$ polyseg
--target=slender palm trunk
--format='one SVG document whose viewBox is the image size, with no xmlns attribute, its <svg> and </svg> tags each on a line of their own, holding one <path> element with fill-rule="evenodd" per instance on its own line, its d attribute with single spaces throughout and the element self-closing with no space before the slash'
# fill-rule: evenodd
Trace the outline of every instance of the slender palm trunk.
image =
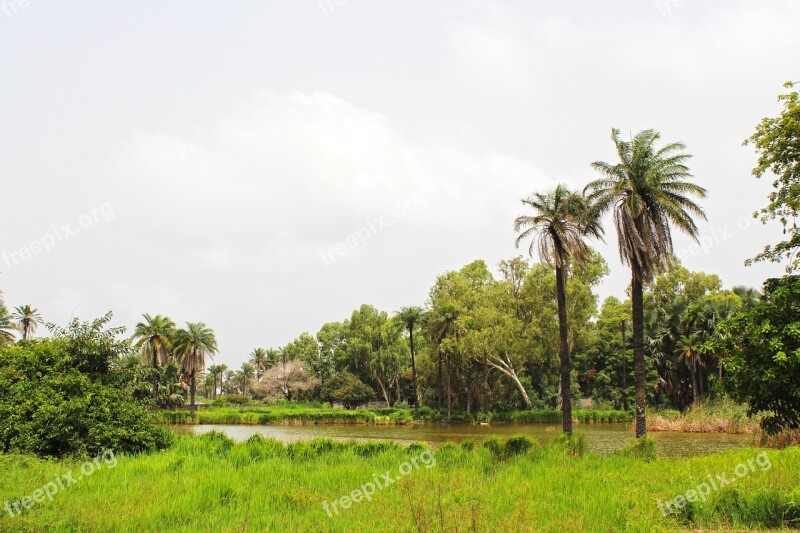
<svg viewBox="0 0 800 533">
<path fill-rule="evenodd" d="M 153 392 L 154 398 L 158 393 L 159 378 L 158 373 L 158 357 L 157 350 L 154 346 L 152 349 L 153 353 L 153 379 L 152 377 L 153 385 Z"/>
<path fill-rule="evenodd" d="M 626 412 L 628 410 L 627 389 L 627 378 L 628 374 L 627 365 L 627 348 L 625 338 L 625 333 L 626 329 L 625 320 L 622 320 L 621 324 L 622 342 L 623 373 L 622 379 L 623 383 L 623 395 L 622 393 L 623 408 Z"/>
<path fill-rule="evenodd" d="M 447 393 L 447 415 L 448 423 L 451 419 L 451 369 L 450 354 L 448 353 L 446 357 L 446 377 Z"/>
<path fill-rule="evenodd" d="M 646 424 L 645 367 L 644 342 L 644 331 L 643 284 L 640 276 L 634 272 L 631 291 L 632 303 L 632 319 L 634 358 L 635 396 L 635 416 L 636 438 L 646 436 Z"/>
<path fill-rule="evenodd" d="M 414 399 L 414 405 L 415 411 L 419 406 L 419 398 L 417 384 L 417 376 L 415 362 L 415 351 L 413 329 L 413 325 L 409 327 L 410 342 L 411 358 L 412 372 L 412 376 Z"/>
<path fill-rule="evenodd" d="M 488 416 L 489 396 L 488 371 L 487 353 L 484 349 L 483 358 L 483 406 L 484 416 Z"/>
<path fill-rule="evenodd" d="M 441 411 L 441 402 L 443 394 L 442 375 L 442 356 L 440 348 L 437 345 L 438 365 L 438 380 L 437 407 L 437 411 Z"/>
<path fill-rule="evenodd" d="M 563 267 L 560 266 L 556 268 L 556 284 L 559 326 L 560 342 L 559 354 L 560 358 L 560 375 L 563 433 L 568 436 L 572 436 L 572 416 L 571 395 L 570 356 L 568 342 L 568 333 L 565 286 L 565 273 Z"/>
<path fill-rule="evenodd" d="M 196 371 L 193 369 L 190 375 L 190 414 L 193 421 L 195 420 L 196 412 L 195 398 L 196 392 L 196 388 L 195 375 Z"/>
</svg>

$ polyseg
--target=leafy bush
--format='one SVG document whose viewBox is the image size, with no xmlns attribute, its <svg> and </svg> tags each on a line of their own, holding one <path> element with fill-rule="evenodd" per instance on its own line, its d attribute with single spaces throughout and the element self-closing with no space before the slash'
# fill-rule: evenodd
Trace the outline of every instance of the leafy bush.
<svg viewBox="0 0 800 533">
<path fill-rule="evenodd" d="M 250 403 L 251 399 L 249 396 L 241 394 L 227 394 L 220 396 L 216 401 L 215 399 L 214 405 L 225 406 L 229 405 L 240 406 L 246 405 Z"/>
<path fill-rule="evenodd" d="M 55 329 L 55 339 L 26 341 L 0 350 L 0 447 L 4 453 L 29 453 L 47 457 L 98 455 L 106 449 L 116 453 L 150 451 L 169 447 L 173 436 L 162 428 L 153 426 L 145 408 L 133 399 L 124 373 L 115 367 L 120 356 L 127 353 L 129 344 L 115 340 L 116 330 L 104 331 L 104 327 L 111 318 L 110 314 L 91 323 L 81 323 L 76 320 L 65 330 Z"/>
<path fill-rule="evenodd" d="M 626 445 L 619 453 L 639 458 L 647 461 L 651 461 L 657 459 L 657 451 L 655 442 L 651 436 L 645 436 L 633 440 Z"/>
<path fill-rule="evenodd" d="M 334 403 L 341 403 L 347 408 L 354 408 L 370 401 L 375 398 L 375 391 L 352 374 L 348 372 L 341 372 L 326 382 L 321 391 L 321 397 L 325 400 Z"/>
<path fill-rule="evenodd" d="M 554 441 L 554 445 L 562 447 L 567 455 L 574 457 L 582 457 L 586 452 L 586 445 L 585 436 L 581 434 L 574 434 L 569 438 L 566 434 L 560 434 Z"/>
<path fill-rule="evenodd" d="M 761 426 L 767 433 L 774 434 L 783 429 L 800 429 L 800 396 L 797 385 L 800 380 L 800 276 L 787 276 L 780 279 L 769 279 L 764 284 L 764 298 L 720 325 L 720 340 L 719 353 L 729 352 L 721 361 L 726 374 L 724 384 L 736 400 L 749 404 L 749 415 L 767 412 L 761 421 Z"/>
<path fill-rule="evenodd" d="M 491 437 L 485 440 L 483 444 L 484 448 L 489 450 L 496 459 L 505 459 L 516 456 L 525 454 L 539 445 L 536 441 L 526 436 L 518 435 L 520 436 L 514 436 L 504 440 L 497 437 Z"/>
</svg>

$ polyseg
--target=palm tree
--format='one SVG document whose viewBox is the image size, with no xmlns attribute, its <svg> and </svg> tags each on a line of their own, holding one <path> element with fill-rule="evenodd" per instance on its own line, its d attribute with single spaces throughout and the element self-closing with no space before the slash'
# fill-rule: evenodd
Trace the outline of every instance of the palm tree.
<svg viewBox="0 0 800 533">
<path fill-rule="evenodd" d="M 266 362 L 265 371 L 277 365 L 281 357 L 281 350 L 273 348 L 268 348 L 266 351 Z"/>
<path fill-rule="evenodd" d="M 426 324 L 430 338 L 437 347 L 438 361 L 438 384 L 439 394 L 437 400 L 437 410 L 441 410 L 442 384 L 442 354 L 441 345 L 447 337 L 455 337 L 456 349 L 458 344 L 460 328 L 459 319 L 460 314 L 457 308 L 450 305 L 446 305 L 426 315 Z M 445 353 L 446 377 L 447 388 L 446 393 L 449 422 L 451 415 L 451 374 L 450 355 L 449 350 Z"/>
<path fill-rule="evenodd" d="M 11 318 L 17 322 L 18 328 L 22 333 L 22 340 L 29 340 L 35 333 L 36 329 L 39 324 L 43 324 L 43 320 L 37 309 L 28 305 L 15 308 L 15 313 L 11 315 Z"/>
<path fill-rule="evenodd" d="M 223 373 L 226 365 L 210 365 L 208 369 L 209 376 L 213 377 L 213 397 L 216 398 L 217 396 L 217 384 Z"/>
<path fill-rule="evenodd" d="M 269 364 L 267 352 L 264 348 L 255 348 L 249 355 L 249 362 L 255 370 L 255 375 L 256 379 L 260 379 L 262 374 L 269 368 Z"/>
<path fill-rule="evenodd" d="M 698 372 L 701 362 L 701 352 L 702 344 L 699 340 L 699 335 L 695 332 L 688 335 L 683 335 L 679 338 L 676 346 L 679 358 L 679 361 L 683 362 L 688 369 L 690 374 L 692 387 L 692 403 L 697 402 L 700 396 Z"/>
<path fill-rule="evenodd" d="M 623 263 L 630 266 L 632 275 L 631 285 L 636 413 L 636 437 L 643 437 L 646 433 L 645 411 L 646 407 L 643 314 L 643 285 L 652 281 L 656 274 L 668 269 L 672 262 L 673 247 L 671 229 L 673 225 L 697 241 L 698 230 L 692 216 L 706 218 L 701 207 L 688 197 L 693 196 L 704 198 L 707 190 L 687 180 L 692 177 L 685 163 L 690 157 L 682 143 L 671 143 L 657 149 L 655 145 L 660 139 L 660 133 L 651 129 L 637 133 L 630 142 L 621 140 L 619 130 L 613 128 L 612 137 L 620 162 L 615 164 L 598 161 L 591 166 L 604 176 L 588 184 L 584 190 L 594 208 L 601 212 L 612 210 L 614 223 L 617 231 L 620 257 Z"/>
<path fill-rule="evenodd" d="M 397 319 L 407 330 L 409 334 L 409 338 L 411 357 L 412 375 L 412 379 L 414 395 L 414 408 L 418 410 L 419 397 L 417 383 L 417 376 L 415 358 L 414 331 L 421 321 L 424 313 L 423 309 L 417 306 L 412 306 L 408 307 L 403 307 L 397 315 Z"/>
<path fill-rule="evenodd" d="M 0 346 L 8 345 L 15 341 L 15 332 L 18 330 L 11 317 L 0 301 Z"/>
<path fill-rule="evenodd" d="M 247 363 L 243 363 L 241 369 L 238 373 L 240 393 L 245 394 L 251 381 L 256 377 L 257 373 L 256 368 L 251 364 Z"/>
<path fill-rule="evenodd" d="M 196 375 L 204 370 L 206 356 L 213 356 L 217 351 L 217 343 L 214 332 L 205 323 L 186 323 L 186 329 L 179 330 L 176 334 L 175 346 L 176 354 L 189 376 L 190 384 L 190 414 L 194 420 L 196 411 L 195 399 L 196 393 Z"/>
<path fill-rule="evenodd" d="M 566 295 L 567 274 L 571 259 L 578 264 L 585 264 L 589 254 L 584 236 L 602 237 L 602 231 L 597 217 L 580 194 L 574 192 L 559 184 L 556 189 L 546 194 L 537 193 L 521 202 L 533 210 L 533 214 L 518 216 L 514 223 L 514 229 L 518 234 L 515 244 L 518 248 L 521 242 L 530 239 L 528 252 L 532 256 L 535 248 L 541 261 L 555 266 L 556 278 L 556 288 L 560 341 L 560 376 L 563 432 L 568 436 L 572 436 L 571 377 L 570 351 L 568 341 L 568 329 Z"/>
<path fill-rule="evenodd" d="M 133 337 L 136 346 L 140 348 L 142 363 L 146 366 L 150 366 L 154 369 L 153 376 L 153 394 L 157 395 L 159 377 L 156 369 L 167 364 L 175 335 L 175 324 L 170 318 L 159 315 L 152 316 L 145 313 L 142 321 L 135 326 Z"/>
</svg>

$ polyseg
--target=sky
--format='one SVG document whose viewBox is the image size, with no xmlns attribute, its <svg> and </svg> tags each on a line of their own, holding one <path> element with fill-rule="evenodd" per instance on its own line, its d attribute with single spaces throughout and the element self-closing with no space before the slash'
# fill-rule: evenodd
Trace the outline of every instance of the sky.
<svg viewBox="0 0 800 533">
<path fill-rule="evenodd" d="M 695 181 L 708 189 L 700 246 L 677 234 L 674 247 L 688 269 L 719 273 L 724 285 L 760 286 L 764 279 L 783 274 L 783 266 L 767 263 L 745 268 L 744 261 L 780 238 L 780 227 L 754 221 L 751 214 L 765 204 L 771 181 L 752 178 L 756 154 L 742 143 L 762 117 L 778 114 L 783 82 L 800 80 L 800 2 L 662 0 L 589 2 L 394 0 L 173 1 L 0 0 L 0 286 L 8 306 L 31 304 L 48 320 L 62 325 L 75 316 L 88 320 L 114 310 L 114 324 L 132 328 L 144 313 L 168 315 L 178 323 L 203 321 L 216 331 L 220 350 L 214 361 L 238 368 L 254 347 L 282 346 L 304 331 L 314 334 L 324 322 L 343 320 L 365 302 L 392 313 L 407 305 L 423 305 L 436 276 L 482 258 L 494 271 L 498 262 L 525 252 L 514 247 L 513 218 L 524 212 L 520 199 L 563 183 L 578 189 L 596 177 L 591 162 L 616 160 L 610 130 L 618 127 L 626 137 L 646 128 L 658 129 L 666 142 L 684 141 Z M 612 271 L 598 289 L 599 296 L 624 296 L 630 273 L 618 260 L 616 235 L 609 223 L 606 243 L 596 243 Z"/>
</svg>

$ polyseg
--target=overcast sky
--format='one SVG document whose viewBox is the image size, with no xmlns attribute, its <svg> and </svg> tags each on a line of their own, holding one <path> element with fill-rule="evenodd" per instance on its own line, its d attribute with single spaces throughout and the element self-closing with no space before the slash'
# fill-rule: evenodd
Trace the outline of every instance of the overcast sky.
<svg viewBox="0 0 800 533">
<path fill-rule="evenodd" d="M 692 250 L 684 236 L 674 242 L 689 269 L 719 273 L 725 285 L 756 285 L 784 270 L 778 265 L 743 266 L 743 261 L 779 237 L 779 229 L 752 222 L 750 214 L 765 203 L 770 184 L 752 179 L 753 150 L 740 146 L 762 116 L 776 114 L 782 82 L 800 79 L 800 2 L 668 0 L 581 2 L 395 0 L 157 1 L 0 0 L 0 225 L 0 286 L 8 305 L 33 304 L 50 321 L 63 324 L 74 315 L 88 320 L 113 309 L 116 324 L 132 327 L 143 312 L 167 314 L 177 322 L 204 321 L 216 330 L 221 353 L 214 360 L 237 368 L 254 346 L 281 346 L 305 330 L 314 334 L 324 322 L 344 319 L 363 302 L 391 312 L 410 304 L 423 304 L 436 276 L 480 257 L 494 269 L 499 260 L 517 255 L 512 227 L 522 197 L 561 182 L 579 188 L 595 176 L 589 164 L 596 160 L 615 161 L 610 128 L 629 133 L 650 127 L 661 131 L 665 140 L 686 142 L 697 182 L 708 189 L 707 222 L 700 225 L 705 247 Z M 618 260 L 614 233 L 599 247 L 612 269 L 599 294 L 623 296 L 630 275 Z"/>
</svg>

